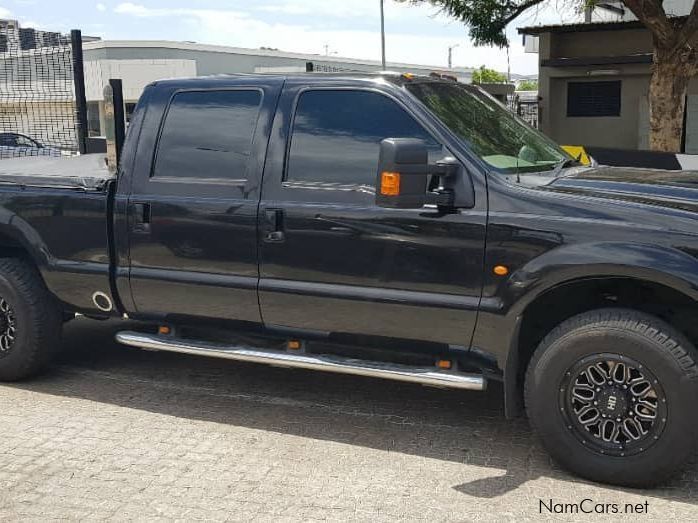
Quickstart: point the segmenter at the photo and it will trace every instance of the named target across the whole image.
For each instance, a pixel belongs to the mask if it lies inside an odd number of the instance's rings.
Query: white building
[[[83,43],[89,127],[91,135],[100,135],[103,128],[103,88],[111,78],[122,79],[127,116],[131,113],[145,86],[157,79],[239,73],[265,73],[304,72],[310,70],[317,72],[373,72],[382,70],[381,62],[376,61],[310,54],[300,54],[267,49],[251,49],[183,42],[163,41],[95,41]],[[427,74],[434,72],[447,73],[466,83],[470,83],[472,79],[472,69],[461,68],[447,69],[435,66],[398,63],[387,63],[388,70],[418,74]]]
[[[269,49],[253,49],[170,41],[105,41],[83,36],[83,47],[86,96],[88,103],[88,127],[90,136],[101,136],[104,127],[103,91],[110,79],[122,79],[127,118],[131,114],[145,86],[157,79],[242,73],[327,72],[373,72],[382,70],[381,62],[332,56],[292,53]],[[41,143],[62,143],[71,148],[76,139],[73,119],[74,107],[74,93],[69,36],[21,27],[15,20],[0,20],[0,130],[11,130],[42,138]],[[388,70],[418,74],[447,73],[466,83],[472,81],[472,69],[461,68],[447,69],[435,66],[398,63],[387,63]],[[21,103],[30,96],[32,103]]]

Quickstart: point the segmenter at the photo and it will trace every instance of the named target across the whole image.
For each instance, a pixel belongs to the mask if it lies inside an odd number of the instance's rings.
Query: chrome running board
[[[189,354],[293,368],[298,368],[408,382],[435,387],[482,391],[486,389],[487,383],[483,375],[441,371],[429,368],[354,359],[331,355],[318,355],[267,350],[244,346],[233,346],[127,331],[123,331],[116,334],[116,340],[121,344],[149,350]]]

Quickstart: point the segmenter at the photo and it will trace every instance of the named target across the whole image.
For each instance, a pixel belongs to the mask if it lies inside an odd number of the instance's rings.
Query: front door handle
[[[268,243],[279,243],[285,241],[284,222],[284,211],[280,209],[265,209],[265,228],[264,241]]]
[[[265,241],[269,243],[279,243],[284,241],[285,239],[285,235],[283,231],[271,231],[273,232],[268,232],[266,236],[265,237]]]
[[[133,223],[132,232],[139,234],[149,234],[151,231],[151,205],[148,203],[136,203],[132,204],[132,213]]]

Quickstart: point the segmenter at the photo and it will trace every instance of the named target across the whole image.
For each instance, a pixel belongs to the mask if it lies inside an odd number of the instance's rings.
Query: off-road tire
[[[632,487],[649,487],[664,483],[689,463],[695,450],[698,433],[698,365],[698,354],[687,338],[665,322],[651,315],[627,309],[601,309],[578,315],[562,323],[546,336],[535,352],[527,369],[524,394],[527,414],[533,428],[554,460],[570,471],[593,481]],[[651,376],[657,390],[662,392],[657,403],[662,404],[661,416],[657,417],[661,430],[643,438],[650,440],[646,446],[640,441],[631,456],[614,449],[615,455],[607,455],[605,448],[592,448],[594,436],[586,440],[587,427],[582,424],[572,427],[570,410],[575,415],[575,407],[565,408],[565,388],[570,378],[583,363],[601,357],[609,353],[636,363]],[[630,393],[620,400],[626,405],[636,400]],[[607,443],[596,436],[599,446]],[[581,379],[586,380],[586,374],[580,373]],[[607,416],[609,411],[601,410]],[[572,418],[575,424],[579,418]]]
[[[38,271],[30,264],[23,260],[15,258],[0,258],[0,299],[5,301],[4,307],[11,311],[10,317],[14,325],[13,338],[8,349],[0,351],[0,381],[16,381],[34,376],[46,368],[59,348],[62,328],[62,314],[53,296],[48,292]],[[7,314],[1,321],[0,329],[7,329]]]

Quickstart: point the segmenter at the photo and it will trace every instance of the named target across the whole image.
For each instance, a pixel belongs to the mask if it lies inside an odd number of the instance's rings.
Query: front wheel
[[[633,487],[648,487],[664,482],[688,462],[695,448],[698,425],[695,407],[698,396],[698,373],[696,350],[687,339],[666,323],[650,315],[623,309],[603,309],[582,314],[568,320],[556,328],[541,342],[528,367],[525,386],[526,409],[532,425],[555,460],[568,469],[591,480]]]

